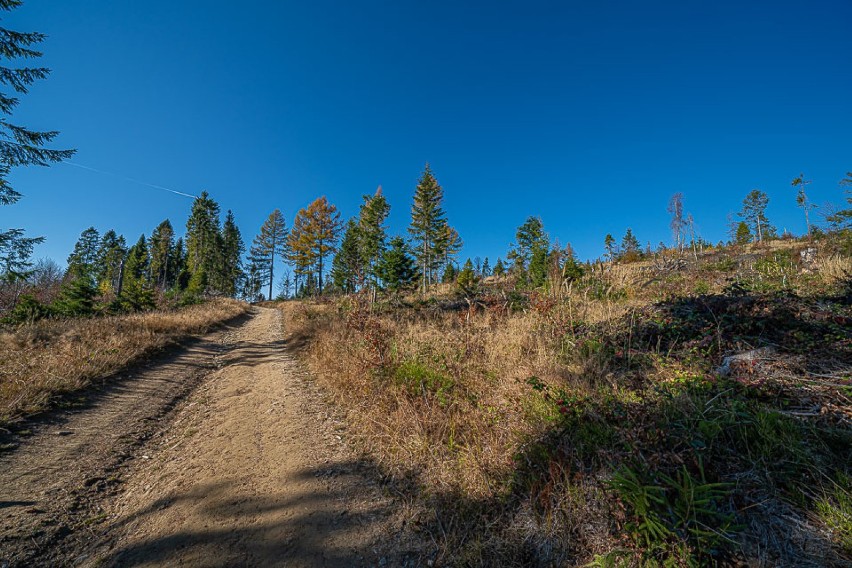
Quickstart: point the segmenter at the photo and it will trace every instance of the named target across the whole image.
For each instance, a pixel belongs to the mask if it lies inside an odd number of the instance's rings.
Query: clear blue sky
[[[362,195],[382,185],[391,203],[390,230],[402,233],[408,224],[412,192],[427,160],[444,188],[447,216],[466,242],[463,256],[504,256],[518,226],[528,215],[540,215],[551,237],[573,244],[582,258],[598,257],[607,231],[620,238],[629,225],[642,242],[670,241],[666,204],[672,193],[682,190],[702,234],[714,242],[724,237],[726,213],[738,210],[746,192],[757,187],[770,194],[769,218],[780,228],[802,233],[805,225],[789,181],[802,170],[810,180],[813,201],[843,201],[837,182],[852,165],[852,3],[848,1],[651,2],[350,2],[200,1],[28,0],[2,22],[9,28],[48,33],[43,61],[54,73],[24,97],[13,119],[30,127],[61,130],[60,146],[77,148],[77,163],[195,194],[206,188],[225,210],[232,209],[248,244],[271,209],[280,208],[290,224],[296,211],[323,193],[347,216],[356,214]],[[167,217],[182,231],[191,200],[60,163],[51,168],[16,169],[11,180],[26,197],[15,206],[0,208],[0,227],[21,226],[48,239],[35,253],[63,262],[83,228],[116,229],[132,242]]]

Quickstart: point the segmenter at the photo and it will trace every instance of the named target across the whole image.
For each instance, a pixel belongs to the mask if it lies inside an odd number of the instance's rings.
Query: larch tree
[[[256,263],[256,267],[262,275],[268,288],[268,300],[272,299],[275,268],[275,259],[283,255],[288,239],[288,231],[285,220],[280,210],[275,209],[261,226],[260,233],[254,238],[250,254],[252,261]]]
[[[9,184],[8,177],[13,167],[32,165],[46,166],[53,163],[68,159],[74,154],[74,150],[56,150],[45,147],[59,134],[55,131],[35,131],[9,121],[15,107],[19,104],[19,96],[27,93],[30,85],[48,76],[49,70],[43,67],[16,66],[15,61],[35,59],[43,55],[35,48],[46,36],[36,32],[18,32],[0,26],[0,110],[0,205],[9,205],[18,201],[22,195]],[[30,259],[35,245],[44,241],[41,237],[32,238],[26,237],[23,228],[0,229],[0,280],[14,280],[25,278],[27,270],[31,267]],[[9,11],[21,5],[21,0],[0,0],[0,10]]]
[[[422,282],[421,290],[424,294],[433,280],[433,271],[438,257],[436,248],[439,248],[446,221],[443,206],[443,190],[434,176],[430,167],[427,163],[416,187],[411,212],[411,223],[408,230],[415,244],[415,255],[420,267]]]
[[[811,204],[806,193],[806,188],[811,182],[811,180],[805,180],[803,172],[801,174],[793,179],[791,183],[792,187],[797,189],[796,202],[799,207],[803,209],[805,217],[807,233],[809,239],[811,236],[811,225],[809,219],[809,211],[816,206]]]
[[[310,255],[316,262],[318,277],[318,293],[322,294],[324,287],[323,283],[324,261],[327,256],[336,251],[337,243],[342,227],[339,213],[334,205],[329,204],[325,196],[321,196],[309,205],[306,211],[308,220],[307,231],[307,239],[306,243],[310,251]]]

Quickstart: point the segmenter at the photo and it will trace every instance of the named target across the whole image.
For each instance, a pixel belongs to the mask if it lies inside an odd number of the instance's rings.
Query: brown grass
[[[57,396],[82,389],[95,380],[105,378],[149,355],[190,335],[207,332],[213,326],[246,312],[246,304],[233,300],[221,299],[177,310],[88,319],[46,320],[0,332],[0,425],[8,424],[23,417],[46,409]]]

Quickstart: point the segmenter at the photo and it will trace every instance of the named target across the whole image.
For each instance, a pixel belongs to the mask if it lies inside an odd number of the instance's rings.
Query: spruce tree
[[[354,293],[357,289],[359,283],[362,279],[364,264],[363,248],[359,247],[361,243],[361,225],[350,218],[347,224],[338,250],[333,260],[331,275],[334,288],[344,293]]]
[[[11,122],[9,118],[19,102],[19,96],[27,93],[29,86],[36,81],[47,77],[49,70],[43,67],[9,66],[15,60],[35,59],[43,55],[33,48],[45,38],[44,34],[33,32],[19,32],[0,27],[0,85],[7,88],[0,92],[0,205],[9,205],[18,201],[22,195],[9,184],[8,177],[13,167],[31,165],[44,166],[70,158],[74,154],[74,150],[58,150],[46,148],[59,133],[52,131],[34,131]],[[31,265],[30,259],[34,246],[42,242],[43,237],[27,238],[22,228],[13,228],[4,230],[0,229],[0,280],[10,281],[24,278]],[[20,0],[0,0],[0,10],[10,11],[22,4]]]
[[[126,243],[123,236],[117,235],[115,231],[111,229],[104,233],[99,243],[95,265],[95,277],[100,293],[106,295],[119,292],[120,279],[127,251]]]
[[[753,189],[746,197],[743,202],[743,207],[738,215],[748,224],[750,229],[755,236],[757,241],[761,242],[767,237],[774,233],[774,230],[769,223],[765,213],[769,200],[767,194],[757,189]]]
[[[264,222],[258,235],[254,238],[250,253],[250,257],[255,264],[258,271],[262,276],[268,288],[268,299],[272,301],[272,294],[275,270],[275,259],[281,257],[287,242],[288,234],[285,220],[280,210],[275,209]]]
[[[751,242],[752,238],[752,234],[747,224],[743,220],[738,224],[735,236],[735,244],[739,245],[743,245]]]
[[[153,231],[149,241],[150,259],[150,278],[153,284],[162,289],[166,289],[172,276],[171,272],[174,268],[170,263],[172,259],[173,253],[172,249],[174,245],[174,231],[169,220],[165,219]]]
[[[610,262],[613,262],[616,258],[618,253],[615,239],[612,235],[608,233],[605,237],[604,242],[605,251],[605,255]]]
[[[125,307],[134,310],[142,310],[154,307],[154,296],[148,276],[150,272],[150,259],[145,235],[142,234],[136,244],[132,246],[128,252],[124,274],[124,280],[121,297],[122,303]],[[198,274],[205,274],[202,270]]]
[[[502,260],[498,257],[493,270],[493,275],[496,277],[502,277],[505,273],[505,267]]]
[[[236,296],[241,280],[244,276],[242,268],[242,257],[245,251],[245,247],[239,229],[236,224],[232,211],[228,210],[222,229],[220,263],[218,274],[218,287],[219,291],[230,297]]]
[[[381,185],[373,196],[364,196],[364,203],[360,209],[358,222],[357,233],[353,233],[353,237],[357,237],[357,246],[361,259],[361,266],[357,271],[361,283],[366,278],[370,278],[374,287],[377,285],[375,267],[385,247],[386,233],[385,223],[390,211],[390,206],[382,192]]]
[[[485,257],[484,261],[483,262],[481,271],[482,273],[483,278],[488,278],[491,274],[491,269],[488,257]]]
[[[443,190],[435,178],[428,163],[427,163],[415,190],[411,212],[412,218],[409,230],[416,245],[414,251],[420,267],[422,282],[421,290],[424,294],[433,280],[433,271],[441,251],[435,249],[440,247],[442,237],[447,237],[441,232],[445,231],[446,224],[445,213],[442,206],[443,196]]]
[[[185,241],[188,270],[191,276],[191,280],[195,285],[194,293],[201,294],[205,293],[211,275],[215,274],[220,253],[220,244],[221,239],[219,223],[220,206],[205,191],[194,200],[189,218],[186,227],[187,231]]]
[[[547,276],[547,262],[549,246],[549,239],[544,230],[542,220],[538,217],[531,216],[516,230],[516,240],[507,258],[513,261],[513,271],[518,280],[518,284],[523,287],[529,284],[536,288],[543,285]]]
[[[804,179],[804,174],[801,174],[793,179],[791,183],[793,187],[798,189],[796,198],[796,202],[799,207],[803,209],[806,221],[807,235],[809,239],[811,236],[811,225],[809,219],[809,211],[816,206],[810,202],[805,190],[807,185],[809,185],[812,181]]]
[[[377,273],[384,287],[390,291],[396,293],[413,285],[417,278],[417,267],[415,261],[411,256],[407,245],[402,237],[397,236],[390,240],[389,247],[384,251],[376,268]]]
[[[627,262],[633,262],[639,260],[642,255],[640,242],[633,233],[631,228],[628,228],[622,240],[620,247],[621,251],[619,256],[620,260]]]
[[[454,283],[457,276],[457,271],[452,263],[446,265],[441,281],[444,284],[449,284]]]
[[[76,277],[83,277],[93,280],[95,276],[100,240],[99,232],[93,227],[89,227],[82,232],[71,253],[67,259],[68,269],[68,273]]]
[[[479,284],[480,280],[474,270],[471,260],[468,258],[463,266],[456,279],[456,283],[458,291],[460,294],[469,299],[477,295],[479,291]]]

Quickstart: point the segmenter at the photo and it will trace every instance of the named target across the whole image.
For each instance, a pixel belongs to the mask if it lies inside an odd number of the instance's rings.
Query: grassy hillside
[[[416,296],[373,304],[358,296],[317,303],[282,303],[292,343],[299,344],[313,373],[350,413],[361,445],[395,481],[395,487],[425,506],[418,526],[440,546],[439,565],[507,565],[692,566],[718,564],[825,566],[850,562],[852,550],[852,260],[829,243],[774,242],[768,246],[720,249],[697,256],[669,256],[627,265],[602,264],[557,289],[517,292],[508,279],[490,279],[462,300],[450,289],[435,297]]]

